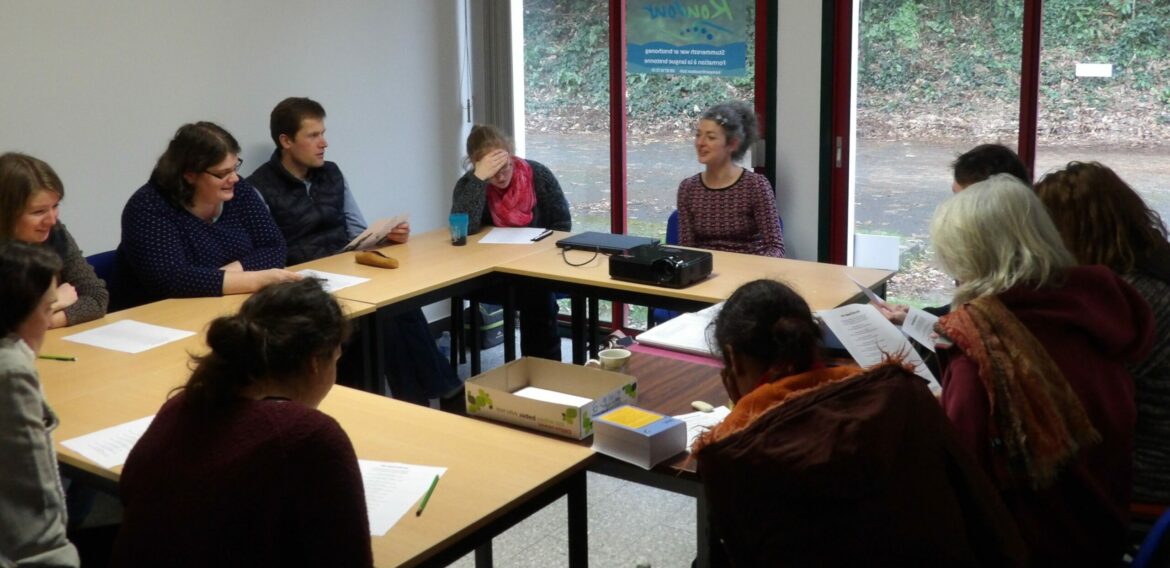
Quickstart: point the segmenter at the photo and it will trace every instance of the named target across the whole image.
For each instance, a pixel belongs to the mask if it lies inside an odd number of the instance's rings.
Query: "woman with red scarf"
[[[721,541],[727,560],[732,566],[903,565],[1023,566],[1023,544],[990,482],[968,454],[926,384],[909,368],[894,360],[865,370],[852,366],[826,367],[820,352],[820,331],[806,302],[788,286],[772,280],[757,280],[743,285],[726,302],[715,320],[713,337],[724,360],[723,383],[735,405],[727,419],[698,438],[692,449],[708,502],[711,525]]]
[[[469,134],[466,144],[466,161],[471,167],[455,184],[451,213],[468,213],[468,234],[475,234],[485,225],[504,227],[536,227],[562,231],[571,231],[571,217],[568,203],[557,180],[550,170],[542,164],[515,156],[512,141],[492,125],[475,125]],[[537,294],[521,293],[517,295],[520,311],[521,351],[524,355],[560,360],[560,342],[556,326],[557,305],[552,294]]]
[[[512,141],[492,125],[476,125],[469,134],[466,145],[467,160],[472,167],[455,185],[451,213],[467,213],[469,218],[468,234],[475,234],[484,225],[504,227],[536,227],[564,231],[572,230],[569,205],[557,180],[550,170],[542,164],[515,156]]]

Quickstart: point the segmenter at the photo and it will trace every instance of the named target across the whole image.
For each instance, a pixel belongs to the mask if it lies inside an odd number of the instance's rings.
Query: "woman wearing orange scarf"
[[[571,231],[571,221],[569,205],[557,180],[550,170],[542,164],[515,156],[512,141],[492,125],[475,125],[466,140],[466,161],[471,168],[457,181],[453,193],[452,213],[466,213],[468,217],[468,234],[475,234],[485,225],[504,227],[536,227],[562,231]],[[558,309],[553,294],[520,292],[517,296],[520,311],[521,353],[560,361],[561,357],[556,321]],[[489,292],[485,298],[500,303],[500,292]]]
[[[711,525],[723,543],[728,562],[734,566],[905,565],[1022,566],[1023,545],[989,481],[963,447],[925,383],[908,368],[895,361],[864,370],[853,366],[825,367],[820,354],[820,332],[806,302],[788,286],[766,279],[742,285],[726,302],[714,322],[714,337],[724,360],[723,382],[736,406],[722,423],[699,438],[693,448],[710,511]]]
[[[959,282],[951,313],[940,320],[939,329],[955,346],[939,352],[944,364],[942,404],[964,443],[992,479],[1031,551],[1030,563],[1037,566],[1112,565],[1120,560],[1127,530],[1135,420],[1134,385],[1125,364],[1144,358],[1152,343],[1153,321],[1149,306],[1136,291],[1104,266],[1077,266],[1044,207],[1033,191],[1011,175],[999,174],[969,187],[937,208],[930,228],[939,264]]]

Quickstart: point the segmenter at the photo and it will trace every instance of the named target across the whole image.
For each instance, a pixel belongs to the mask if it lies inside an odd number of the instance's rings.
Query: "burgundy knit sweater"
[[[684,246],[781,258],[785,257],[785,247],[775,203],[775,195],[766,177],[745,169],[737,182],[725,188],[713,189],[704,186],[700,173],[681,181],[678,191],[677,202],[679,216],[679,244]]]
[[[115,546],[114,561],[116,566],[371,566],[372,554],[363,486],[353,446],[337,422],[327,415],[296,402],[241,400],[226,411],[211,416],[188,404],[182,393],[168,401],[130,454],[121,476],[121,496],[124,506],[123,524]]]

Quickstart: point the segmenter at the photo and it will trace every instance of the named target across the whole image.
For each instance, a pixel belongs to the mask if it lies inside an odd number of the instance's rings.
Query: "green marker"
[[[440,478],[440,475],[436,474],[430,486],[422,499],[416,512],[416,516],[421,516]]]
[[[40,354],[37,358],[41,359],[72,362],[76,361],[76,357],[72,356],[66,356],[46,354]]]

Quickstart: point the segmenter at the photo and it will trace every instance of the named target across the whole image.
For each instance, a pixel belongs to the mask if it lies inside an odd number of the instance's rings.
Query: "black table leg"
[[[583,568],[588,566],[588,527],[586,471],[582,470],[573,476],[569,482],[568,497],[568,530],[569,552],[569,567],[574,568]]]
[[[515,287],[510,283],[505,286],[504,303],[504,361],[509,362],[516,359],[515,335],[516,329]]]
[[[585,313],[585,299],[581,293],[574,291],[571,295],[571,327],[572,349],[572,363],[580,366],[586,362],[585,325],[586,314]]]

